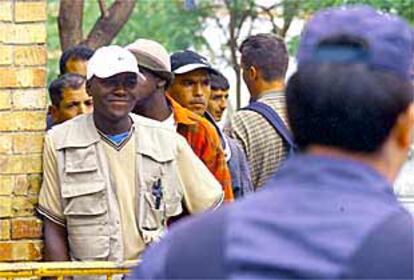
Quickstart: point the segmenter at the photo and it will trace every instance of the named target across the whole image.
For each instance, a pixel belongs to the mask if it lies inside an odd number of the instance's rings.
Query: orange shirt
[[[222,186],[224,191],[224,199],[228,202],[234,199],[231,182],[230,172],[228,168],[223,149],[222,150],[220,139],[214,127],[206,120],[185,108],[180,105],[170,97],[166,96],[173,110],[175,122],[177,123],[177,132],[184,137],[192,148],[194,152],[203,162],[212,173]]]

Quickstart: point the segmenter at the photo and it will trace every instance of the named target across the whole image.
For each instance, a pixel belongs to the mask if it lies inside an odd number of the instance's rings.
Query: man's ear
[[[59,109],[58,107],[54,105],[50,105],[50,108],[49,106],[50,113],[54,123],[57,123],[59,121],[60,115]]]
[[[412,143],[413,138],[414,134],[414,103],[411,103],[406,110],[402,113],[400,115],[397,120],[396,124],[394,128],[395,130],[396,138],[398,145],[402,148],[408,148]]]
[[[256,67],[254,66],[250,66],[248,70],[248,74],[250,79],[252,80],[256,80],[258,77],[258,71]]]

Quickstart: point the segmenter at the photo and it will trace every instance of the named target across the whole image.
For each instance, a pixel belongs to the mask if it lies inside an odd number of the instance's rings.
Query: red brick
[[[1,242],[0,240],[0,261],[11,261],[13,260],[12,255],[13,257],[13,248],[12,243],[8,242]]]
[[[40,239],[42,235],[42,224],[40,220],[36,218],[20,218],[18,219],[13,219],[12,222],[12,232],[11,230],[12,238],[13,240],[24,239]]]
[[[0,262],[3,261],[37,261],[41,260],[42,242],[40,241],[4,241],[0,243]]]
[[[43,68],[22,68],[6,67],[2,67],[0,70],[0,88],[17,88],[40,87],[44,87],[46,83],[46,70]]]

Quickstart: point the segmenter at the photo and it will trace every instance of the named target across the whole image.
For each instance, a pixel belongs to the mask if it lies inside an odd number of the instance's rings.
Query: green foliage
[[[324,8],[348,4],[365,4],[370,5],[383,11],[392,13],[403,17],[412,24],[414,24],[414,4],[413,0],[307,0],[301,2],[303,5],[303,10],[307,12],[311,12],[319,10]]]
[[[370,5],[385,12],[393,13],[400,16],[404,18],[412,25],[414,25],[414,0],[302,0],[304,1],[299,1],[301,6],[297,11],[296,17],[308,15],[322,9],[337,6],[343,5],[360,4],[365,4]],[[295,56],[300,40],[300,36],[295,36],[288,42],[288,46],[289,54]]]
[[[300,40],[300,36],[294,36],[287,42],[287,46],[288,52],[290,56],[295,56],[297,52]]]
[[[113,44],[125,45],[132,42],[138,38],[149,38],[159,41],[171,52],[192,46],[198,49],[204,46],[208,46],[208,42],[201,34],[205,27],[206,19],[215,14],[217,8],[208,0],[198,0],[196,9],[189,11],[184,8],[184,0],[136,0],[137,4],[128,22],[114,40]],[[382,10],[403,16],[412,24],[414,24],[414,9],[413,0],[278,0],[283,2],[283,15],[284,19],[291,17],[301,18],[306,17],[319,10],[324,8],[346,4],[369,4]],[[60,47],[57,24],[57,20],[59,4],[59,0],[48,0],[48,21],[47,25],[48,39],[47,45],[49,53],[48,68],[49,72],[48,77],[49,82],[57,76],[58,70],[58,60],[60,56]],[[255,6],[256,0],[228,0],[229,9],[235,16],[234,24],[238,26],[245,16],[254,17],[258,16]],[[100,15],[99,6],[96,0],[84,0],[83,32],[85,37],[93,26]],[[299,41],[299,37],[295,37],[288,42],[289,53],[295,55]],[[106,7],[110,6],[114,0],[106,0]]]
[[[207,41],[201,34],[204,26],[203,19],[209,16],[212,10],[208,4],[208,0],[204,0],[198,1],[197,9],[190,11],[185,10],[182,0],[137,0],[137,3],[131,16],[126,24],[113,41],[113,44],[124,45],[128,44],[134,41],[138,38],[148,38],[159,41],[162,44],[171,52],[192,46],[198,48],[207,45]],[[47,22],[49,56],[48,65],[49,72],[48,77],[49,82],[57,76],[58,72],[58,60],[60,56],[60,47],[57,23],[58,11],[59,5],[57,0],[48,0],[48,24]],[[97,0],[84,0],[83,31],[85,38],[101,14]],[[110,7],[113,1],[106,0],[106,7]]]
[[[207,17],[211,11],[208,7],[206,2],[200,1],[196,10],[188,11],[184,9],[183,1],[175,0],[164,0],[160,1],[146,0],[138,0],[137,4],[130,19],[115,39],[113,43],[117,44],[124,45],[132,42],[138,38],[149,38],[158,41],[166,47],[171,52],[192,46],[198,48],[208,43],[201,35],[203,28],[203,18]]]
[[[60,55],[60,44],[58,30],[57,22],[58,12],[58,0],[48,0],[48,4],[47,8],[48,10],[47,27],[46,25],[47,31],[47,37],[48,59],[47,65],[48,73],[48,84],[58,75],[59,69],[58,63]]]

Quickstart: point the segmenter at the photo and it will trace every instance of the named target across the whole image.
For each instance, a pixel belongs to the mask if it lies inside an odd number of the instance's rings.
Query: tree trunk
[[[235,72],[236,76],[236,106],[237,110],[240,109],[241,105],[241,74],[240,67],[237,66],[237,68],[233,68]]]
[[[226,6],[229,13],[229,24],[228,28],[229,32],[229,36],[228,45],[230,49],[231,57],[231,61],[232,67],[235,72],[236,76],[236,109],[239,109],[241,104],[241,89],[240,72],[240,68],[237,57],[237,50],[238,52],[237,43],[236,33],[237,23],[236,24],[237,16],[237,9],[232,9],[230,2],[226,1]]]
[[[297,14],[300,7],[300,2],[298,1],[290,1],[288,2],[283,2],[283,25],[280,31],[279,35],[283,38],[285,38],[287,33],[294,18]]]
[[[68,47],[76,45],[80,43],[83,39],[82,32],[83,12],[84,0],[61,0],[60,3],[59,13],[58,20],[58,24],[60,43],[62,51],[66,50]]]
[[[135,6],[136,2],[135,0],[116,0],[107,11],[106,15],[102,15],[95,24],[84,43],[91,48],[94,49],[98,48],[102,46],[110,44],[114,37],[116,36],[127,21],[133,10]]]

